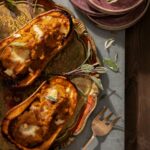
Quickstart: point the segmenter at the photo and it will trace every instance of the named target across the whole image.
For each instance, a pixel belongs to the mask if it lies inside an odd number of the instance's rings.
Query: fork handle
[[[91,142],[92,142],[95,137],[95,135],[93,134],[88,141],[82,148],[82,150],[87,150],[87,148]]]

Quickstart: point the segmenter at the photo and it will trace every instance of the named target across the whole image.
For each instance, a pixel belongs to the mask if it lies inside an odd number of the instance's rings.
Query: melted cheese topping
[[[23,49],[25,50],[19,49],[13,49],[11,53],[11,60],[14,62],[25,63],[25,61],[29,58],[29,54],[30,54],[29,50]]]
[[[14,35],[13,33],[13,37],[17,38],[21,37],[21,34],[19,34],[15,33]]]
[[[33,31],[34,30],[36,35],[35,38],[39,41],[41,41],[41,39],[44,35],[44,33],[38,25],[34,25],[33,27]]]
[[[7,68],[7,69],[3,72],[9,76],[14,76],[14,67],[18,65],[13,65],[17,63],[18,64],[25,64],[26,60],[29,59],[30,52],[28,51],[30,50],[24,49],[24,50],[16,48],[15,48],[13,49],[12,50],[9,57],[10,61],[12,62]]]
[[[58,96],[58,90],[55,88],[51,88],[47,90],[46,97],[49,98],[47,97],[52,98],[53,98],[57,100]]]
[[[35,136],[36,135],[36,131],[39,130],[39,127],[35,125],[22,124],[19,129],[20,132],[25,136]]]

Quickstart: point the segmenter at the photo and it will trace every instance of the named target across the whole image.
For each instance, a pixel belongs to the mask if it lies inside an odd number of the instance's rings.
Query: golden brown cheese
[[[20,81],[20,86],[25,86],[32,83],[45,67],[48,62],[65,46],[71,37],[71,33],[72,29],[71,30],[72,23],[70,15],[68,13],[61,10],[52,10],[50,11],[45,13],[32,20],[32,21],[17,32],[10,37],[0,42],[0,60],[2,68],[2,73],[9,77],[9,78],[16,79],[20,77],[18,76],[25,75],[27,76],[21,80],[23,81]]]
[[[33,95],[23,102],[8,112],[2,124],[2,132],[15,144],[20,148],[30,150],[36,148],[36,150],[40,150],[42,149],[47,150],[51,145],[61,131],[65,125],[74,114],[76,108],[77,102],[77,92],[75,88],[66,78],[58,76],[59,77],[54,77],[49,81],[43,83],[40,87]]]

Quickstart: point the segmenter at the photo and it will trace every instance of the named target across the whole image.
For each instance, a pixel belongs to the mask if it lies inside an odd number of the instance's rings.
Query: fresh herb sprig
[[[89,41],[88,44],[88,48],[87,55],[85,59],[81,65],[77,68],[69,72],[65,73],[64,74],[64,75],[79,74],[88,74],[86,73],[91,74],[101,74],[106,73],[106,68],[104,67],[102,67],[98,64],[100,63],[88,64],[87,62],[89,59],[91,55],[91,47]]]
[[[114,59],[110,58],[105,58],[104,60],[103,58],[103,63],[110,69],[115,72],[118,72],[119,71],[119,67],[117,63]]]
[[[118,60],[118,54],[117,52],[114,59],[109,56],[108,58],[104,58],[103,61],[104,65],[108,68],[112,70],[114,72],[119,72],[119,66],[117,62]],[[115,42],[115,39],[113,38],[108,38],[110,39],[106,40],[104,46],[108,53],[109,55],[109,51],[111,47]]]
[[[96,64],[84,64],[79,67],[76,69],[66,73],[63,74],[66,75],[70,75],[75,74],[73,75],[83,74],[81,75],[88,74],[102,74],[106,73],[107,69],[105,67],[101,67],[100,68],[99,63],[94,63]]]
[[[92,53],[90,44],[88,41],[88,48],[87,55],[85,59],[81,65],[77,68],[73,70],[63,74],[64,75],[86,75],[88,76],[96,83],[99,88],[103,90],[103,87],[100,79],[99,79],[99,75],[102,74],[106,73],[107,69],[105,67],[101,67],[99,64],[99,63],[90,64],[86,62],[89,60],[89,59],[91,55],[91,51]],[[98,76],[96,76],[97,74]]]

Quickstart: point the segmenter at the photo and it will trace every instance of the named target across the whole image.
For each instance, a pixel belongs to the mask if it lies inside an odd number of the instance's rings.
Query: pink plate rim
[[[77,5],[77,4],[74,0],[70,0],[73,5],[80,10],[85,12],[88,13],[93,16],[100,15],[103,13],[99,12],[95,12],[91,10],[85,9],[87,8],[82,8],[81,6]]]
[[[99,6],[92,1],[94,0],[87,0],[87,1],[90,5],[92,7],[98,11],[112,15],[118,15],[126,13],[137,7],[142,3],[145,1],[143,0],[139,0],[136,4],[124,9],[116,10],[108,9],[103,7],[99,5]]]

